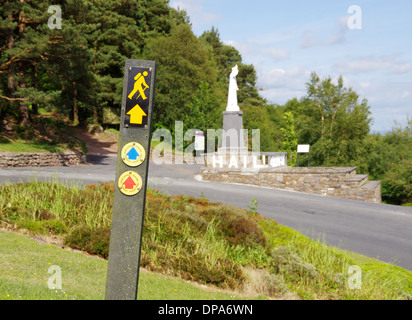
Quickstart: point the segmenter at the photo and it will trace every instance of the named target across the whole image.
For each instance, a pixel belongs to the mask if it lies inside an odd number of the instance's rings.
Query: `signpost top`
[[[156,64],[150,61],[134,60],[127,60],[126,63],[124,90],[122,117],[121,123],[127,128],[131,127],[149,129],[150,125],[148,122],[150,118],[149,111],[149,104],[152,102],[154,94],[154,81],[152,81],[153,74],[156,70]]]

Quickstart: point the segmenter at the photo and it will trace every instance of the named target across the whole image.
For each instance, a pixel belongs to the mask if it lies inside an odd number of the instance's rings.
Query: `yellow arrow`
[[[130,123],[137,124],[142,124],[143,121],[143,117],[148,115],[141,109],[141,108],[138,104],[128,112],[127,115],[130,115]]]

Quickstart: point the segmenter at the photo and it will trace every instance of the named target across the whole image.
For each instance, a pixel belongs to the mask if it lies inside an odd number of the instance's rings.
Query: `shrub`
[[[110,234],[110,228],[104,227],[97,228],[93,230],[86,226],[81,226],[71,231],[64,239],[64,244],[75,249],[83,250],[101,257],[107,259],[109,254]]]
[[[247,247],[252,246],[257,244],[264,247],[267,247],[267,243],[266,238],[261,228],[256,221],[249,216],[247,211],[231,206],[220,205],[203,211],[202,214],[209,217],[215,217],[218,222],[217,227],[222,233],[222,236],[227,238],[232,245],[241,245]]]

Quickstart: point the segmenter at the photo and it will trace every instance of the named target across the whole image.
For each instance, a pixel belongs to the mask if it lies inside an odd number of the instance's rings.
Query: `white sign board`
[[[196,133],[195,138],[195,150],[198,151],[204,151],[205,149],[205,138],[203,133]]]
[[[279,156],[273,156],[269,158],[269,166],[275,168],[275,167],[286,166],[286,156],[281,155]]]
[[[300,153],[309,153],[309,151],[310,145],[298,145],[297,148],[297,152]]]

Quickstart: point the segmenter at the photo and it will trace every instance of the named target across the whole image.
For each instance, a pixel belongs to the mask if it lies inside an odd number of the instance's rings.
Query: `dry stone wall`
[[[9,167],[25,167],[29,166],[34,167],[57,166],[62,166],[77,165],[86,163],[86,156],[80,153],[74,152],[62,152],[58,153],[0,153],[0,168]]]
[[[206,167],[201,169],[202,180],[209,181],[248,184],[269,187],[321,195],[345,198],[349,199],[380,203],[381,201],[381,185],[379,181],[368,181],[368,176],[356,174],[356,167],[304,168],[287,167],[255,169],[242,169],[212,168]]]

